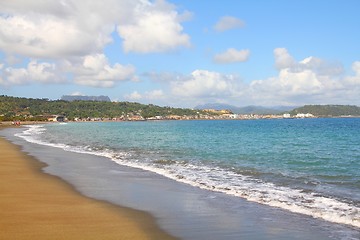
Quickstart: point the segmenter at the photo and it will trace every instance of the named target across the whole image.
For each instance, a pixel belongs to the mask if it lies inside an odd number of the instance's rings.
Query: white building
[[[305,113],[307,114],[302,113],[298,113],[296,116],[296,118],[310,118],[314,117],[314,115],[310,113]]]
[[[285,113],[284,115],[283,113],[283,118],[291,118],[291,115],[289,113]]]

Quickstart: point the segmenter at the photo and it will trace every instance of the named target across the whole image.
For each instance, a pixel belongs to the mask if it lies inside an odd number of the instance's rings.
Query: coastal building
[[[224,110],[209,109],[205,109],[202,111],[207,112],[209,112],[210,113],[222,115],[225,114],[231,114],[233,113],[229,110],[226,110],[222,109]]]
[[[303,114],[305,113],[299,113],[294,117],[299,118],[312,118],[315,116],[313,114],[309,113]]]
[[[47,119],[48,121],[55,122],[63,122],[67,120],[65,117],[66,116],[60,115],[51,115],[53,116],[48,116]]]
[[[291,118],[291,115],[289,113],[285,113],[284,115],[283,113],[283,118]]]

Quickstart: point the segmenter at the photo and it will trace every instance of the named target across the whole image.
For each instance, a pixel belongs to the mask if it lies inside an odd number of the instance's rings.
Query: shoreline
[[[106,157],[69,151],[59,148],[29,142],[14,135],[24,128],[15,127],[4,129],[0,134],[24,153],[34,158],[43,167],[37,170],[46,173],[67,184],[75,193],[90,199],[96,199],[113,205],[137,210],[152,216],[154,224],[167,232],[184,240],[197,239],[206,239],[210,240],[223,239],[303,239],[319,239],[323,240],[332,239],[358,239],[360,232],[355,229],[306,216],[248,201],[244,199],[198,188],[169,179],[164,176],[144,170],[117,164]]]
[[[21,127],[27,125],[51,124],[66,123],[97,123],[102,122],[106,123],[129,122],[148,122],[171,121],[238,121],[261,120],[283,120],[306,119],[350,119],[354,118],[355,119],[360,118],[360,116],[354,115],[344,115],[340,116],[325,116],[303,117],[270,117],[248,118],[208,118],[202,119],[204,118],[192,119],[170,119],[166,118],[160,119],[155,119],[133,120],[84,120],[76,121],[72,120],[72,121],[68,120],[64,121],[0,121],[0,130],[4,128],[12,127],[16,128],[17,127]]]
[[[0,224],[2,231],[2,239],[27,239],[31,238],[42,239],[155,239],[176,239],[160,229],[155,220],[151,215],[145,212],[115,205],[113,204],[83,196],[70,185],[58,177],[44,173],[42,169],[47,165],[21,151],[19,147],[0,136],[0,153],[2,157],[0,163]]]

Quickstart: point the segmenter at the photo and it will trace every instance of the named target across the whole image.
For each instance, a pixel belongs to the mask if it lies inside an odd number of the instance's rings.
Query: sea
[[[22,129],[12,130],[14,137],[35,146],[51,149],[56,158],[48,155],[49,173],[63,177],[87,196],[150,212],[154,215],[162,228],[183,239],[315,239],[360,239],[360,118],[317,118],[311,119],[222,120],[112,122],[91,122],[30,125]],[[27,152],[37,155],[34,147],[28,147]],[[65,154],[78,154],[84,162],[76,163],[79,156]],[[47,158],[42,151],[37,158]]]

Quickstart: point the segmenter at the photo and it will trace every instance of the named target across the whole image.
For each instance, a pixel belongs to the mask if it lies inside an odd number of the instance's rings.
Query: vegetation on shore
[[[295,115],[299,113],[309,113],[315,115],[313,116],[322,117],[330,117],[351,116],[360,116],[360,107],[351,105],[306,105],[302,107],[300,107],[295,109],[290,112],[291,115]]]
[[[2,95],[0,98],[0,121],[26,120],[29,121],[46,121],[50,115],[64,115],[67,119],[72,120],[76,118],[86,119],[87,118],[117,118],[123,116],[140,116],[143,118],[149,118],[157,116],[167,116],[171,115],[184,116],[192,116],[202,114],[209,114],[202,111],[189,109],[166,107],[162,107],[150,104],[148,105],[132,102],[108,102],[86,101],[72,101],[56,100],[23,98],[6,96]]]

